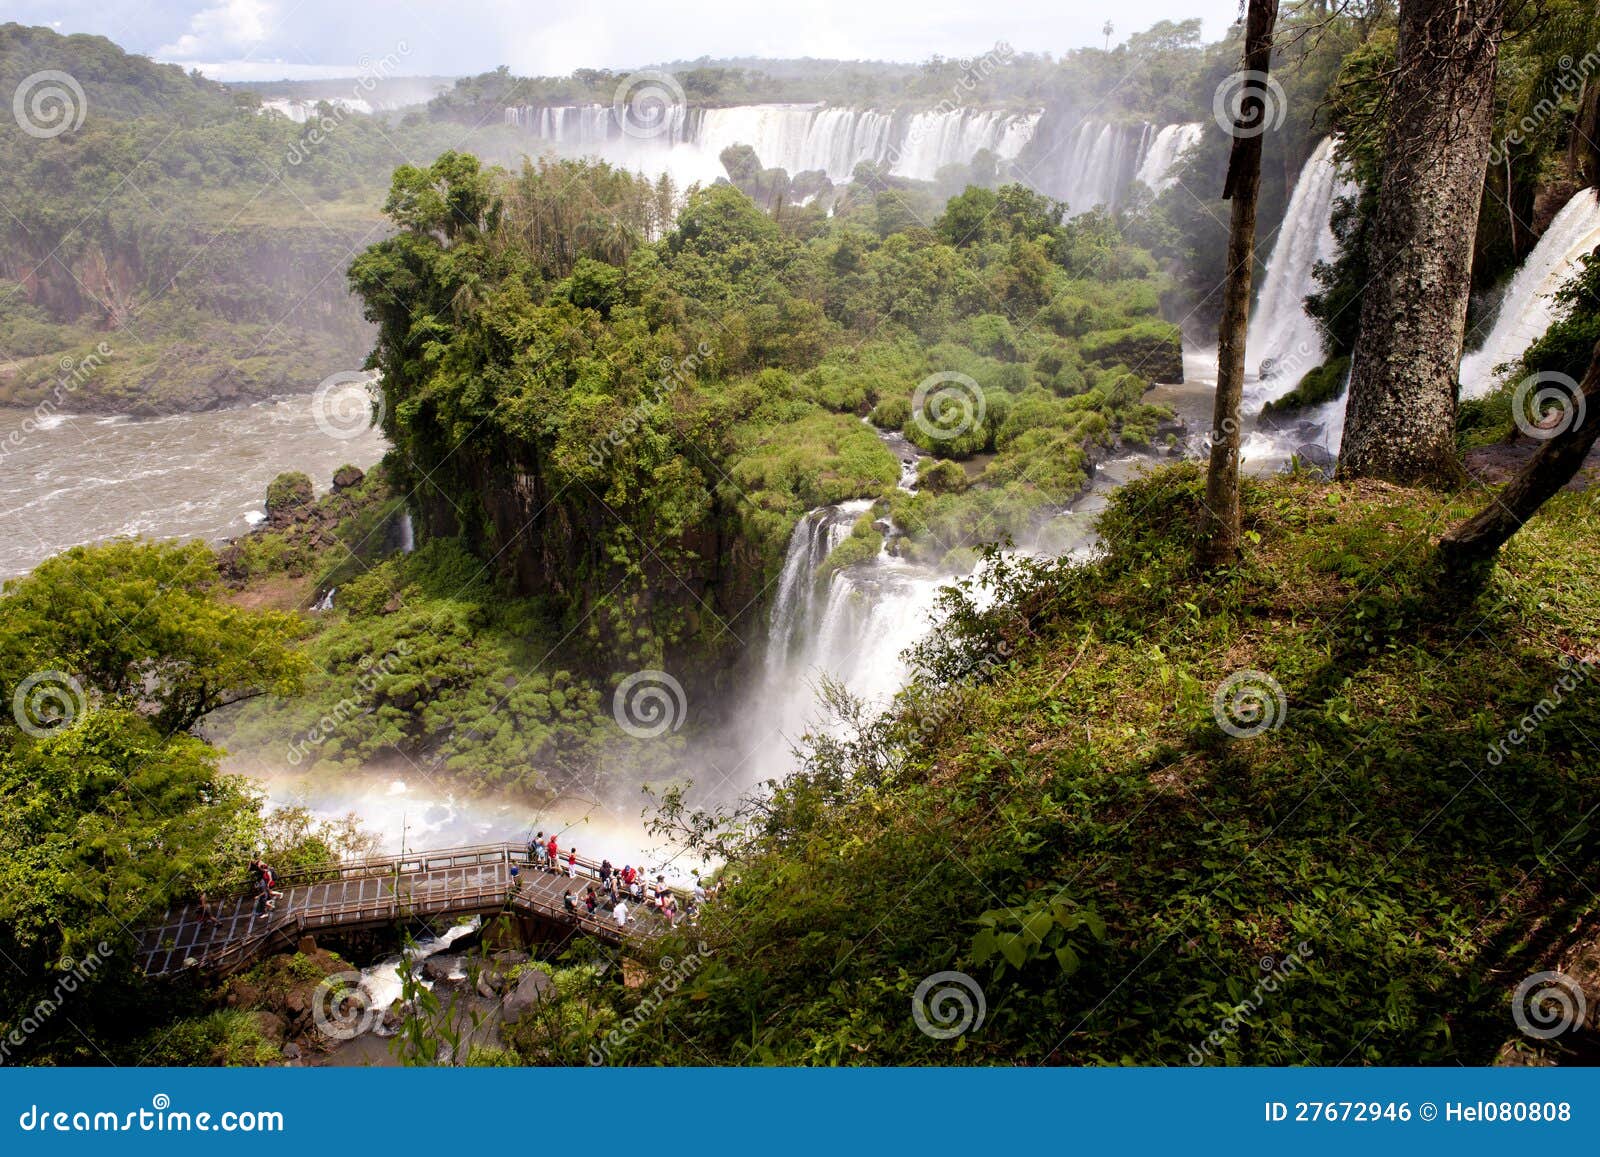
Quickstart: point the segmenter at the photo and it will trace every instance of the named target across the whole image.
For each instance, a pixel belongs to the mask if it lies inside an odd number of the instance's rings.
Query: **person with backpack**
[[[528,849],[531,866],[543,866],[546,853],[544,835],[540,830],[528,845]]]

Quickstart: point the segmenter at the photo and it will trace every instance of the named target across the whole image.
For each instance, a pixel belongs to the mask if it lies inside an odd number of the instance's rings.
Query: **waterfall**
[[[1503,298],[1493,327],[1480,350],[1462,359],[1459,376],[1462,397],[1478,397],[1490,391],[1497,383],[1496,366],[1518,360],[1532,343],[1539,339],[1555,318],[1556,304],[1551,295],[1579,269],[1579,260],[1600,245],[1600,203],[1594,188],[1580,190],[1558,213],[1514,277]]]
[[[402,511],[399,520],[399,549],[401,553],[410,554],[414,549],[414,527],[409,511]]]
[[[1158,195],[1176,183],[1175,170],[1185,154],[1199,143],[1203,135],[1203,125],[1199,123],[1165,125],[1156,133],[1145,151],[1134,178]]]
[[[1157,135],[1150,124],[1122,125],[1086,119],[1066,128],[1056,122],[1036,133],[1032,159],[1024,158],[1023,166],[1031,184],[1045,194],[1065,201],[1074,215],[1098,206],[1113,209],[1122,203],[1137,169],[1153,149]]]
[[[1251,394],[1252,403],[1270,401],[1290,391],[1304,374],[1322,363],[1324,346],[1321,330],[1304,309],[1304,297],[1320,288],[1311,274],[1317,261],[1330,261],[1337,255],[1337,244],[1329,225],[1335,197],[1347,195],[1351,185],[1340,177],[1333,158],[1334,138],[1324,138],[1305,163],[1295,185],[1267,265],[1256,308],[1247,333],[1247,352],[1256,361],[1262,379],[1272,379],[1269,387]]]
[[[1030,137],[1039,116],[1020,117],[974,110],[956,110],[941,112],[920,112],[911,117],[903,137],[896,145],[893,171],[896,175],[931,181],[942,166],[968,163],[979,151],[987,149],[1004,160],[1014,159]]]
[[[801,521],[791,535],[770,620],[766,660],[769,677],[785,676],[797,632],[814,630],[820,617],[815,580],[816,573],[833,549],[847,538],[857,518],[871,507],[870,500],[856,500],[811,511]]]
[[[668,172],[681,183],[713,180],[724,175],[719,154],[732,144],[750,145],[765,168],[783,168],[791,174],[821,169],[834,181],[848,180],[860,162],[889,163],[894,174],[928,181],[942,166],[967,163],[984,148],[1006,161],[1017,157],[1031,138],[1040,115],[959,109],[898,115],[870,109],[831,107],[821,104],[763,104],[700,109],[674,108],[660,134],[643,138],[624,133],[612,108],[603,105],[514,107],[504,110],[506,123],[522,128],[564,155],[594,155],[625,168]]]

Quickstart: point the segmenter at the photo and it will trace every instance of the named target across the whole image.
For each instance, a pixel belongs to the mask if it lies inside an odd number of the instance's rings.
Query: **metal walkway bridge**
[[[609,914],[566,913],[562,893],[599,880],[599,865],[581,858],[576,861],[577,880],[567,876],[565,855],[559,873],[533,865],[526,848],[498,843],[336,864],[284,874],[276,882],[280,894],[275,910],[256,916],[253,896],[213,905],[211,920],[204,918],[196,903],[172,907],[157,924],[137,933],[138,959],[146,975],[157,976],[193,969],[228,974],[269,952],[291,947],[300,936],[322,929],[352,930],[380,927],[411,918],[487,915],[503,911],[519,912],[614,945],[642,932],[660,930],[662,920],[641,904],[625,929]]]

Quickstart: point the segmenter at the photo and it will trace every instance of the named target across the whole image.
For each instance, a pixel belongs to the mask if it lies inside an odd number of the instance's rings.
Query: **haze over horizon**
[[[200,71],[215,79],[240,82],[344,77],[364,71],[364,62],[398,54],[403,68],[392,75],[461,77],[506,66],[523,75],[564,75],[579,67],[626,69],[673,60],[733,57],[863,59],[912,63],[934,56],[975,55],[1004,40],[1020,51],[1059,53],[1105,44],[1106,9],[1064,9],[1041,0],[1021,0],[1000,14],[945,0],[913,5],[903,0],[867,7],[838,0],[821,0],[798,25],[779,21],[731,0],[678,0],[654,7],[651,21],[603,22],[587,10],[536,9],[502,0],[479,0],[465,16],[424,0],[345,0],[335,11],[290,0],[17,0],[9,18],[62,32],[102,35],[131,51]],[[1200,18],[1205,38],[1218,39],[1237,15],[1236,0],[1126,0],[1114,13],[1113,45],[1161,20]]]

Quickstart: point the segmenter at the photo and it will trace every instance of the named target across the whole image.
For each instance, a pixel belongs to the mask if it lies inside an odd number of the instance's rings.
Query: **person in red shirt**
[[[577,873],[576,868],[576,854],[575,849],[569,850],[567,857],[567,875],[571,878],[575,878]]]
[[[560,871],[558,860],[558,844],[556,835],[552,834],[546,846],[548,854],[551,870],[558,872]]]

